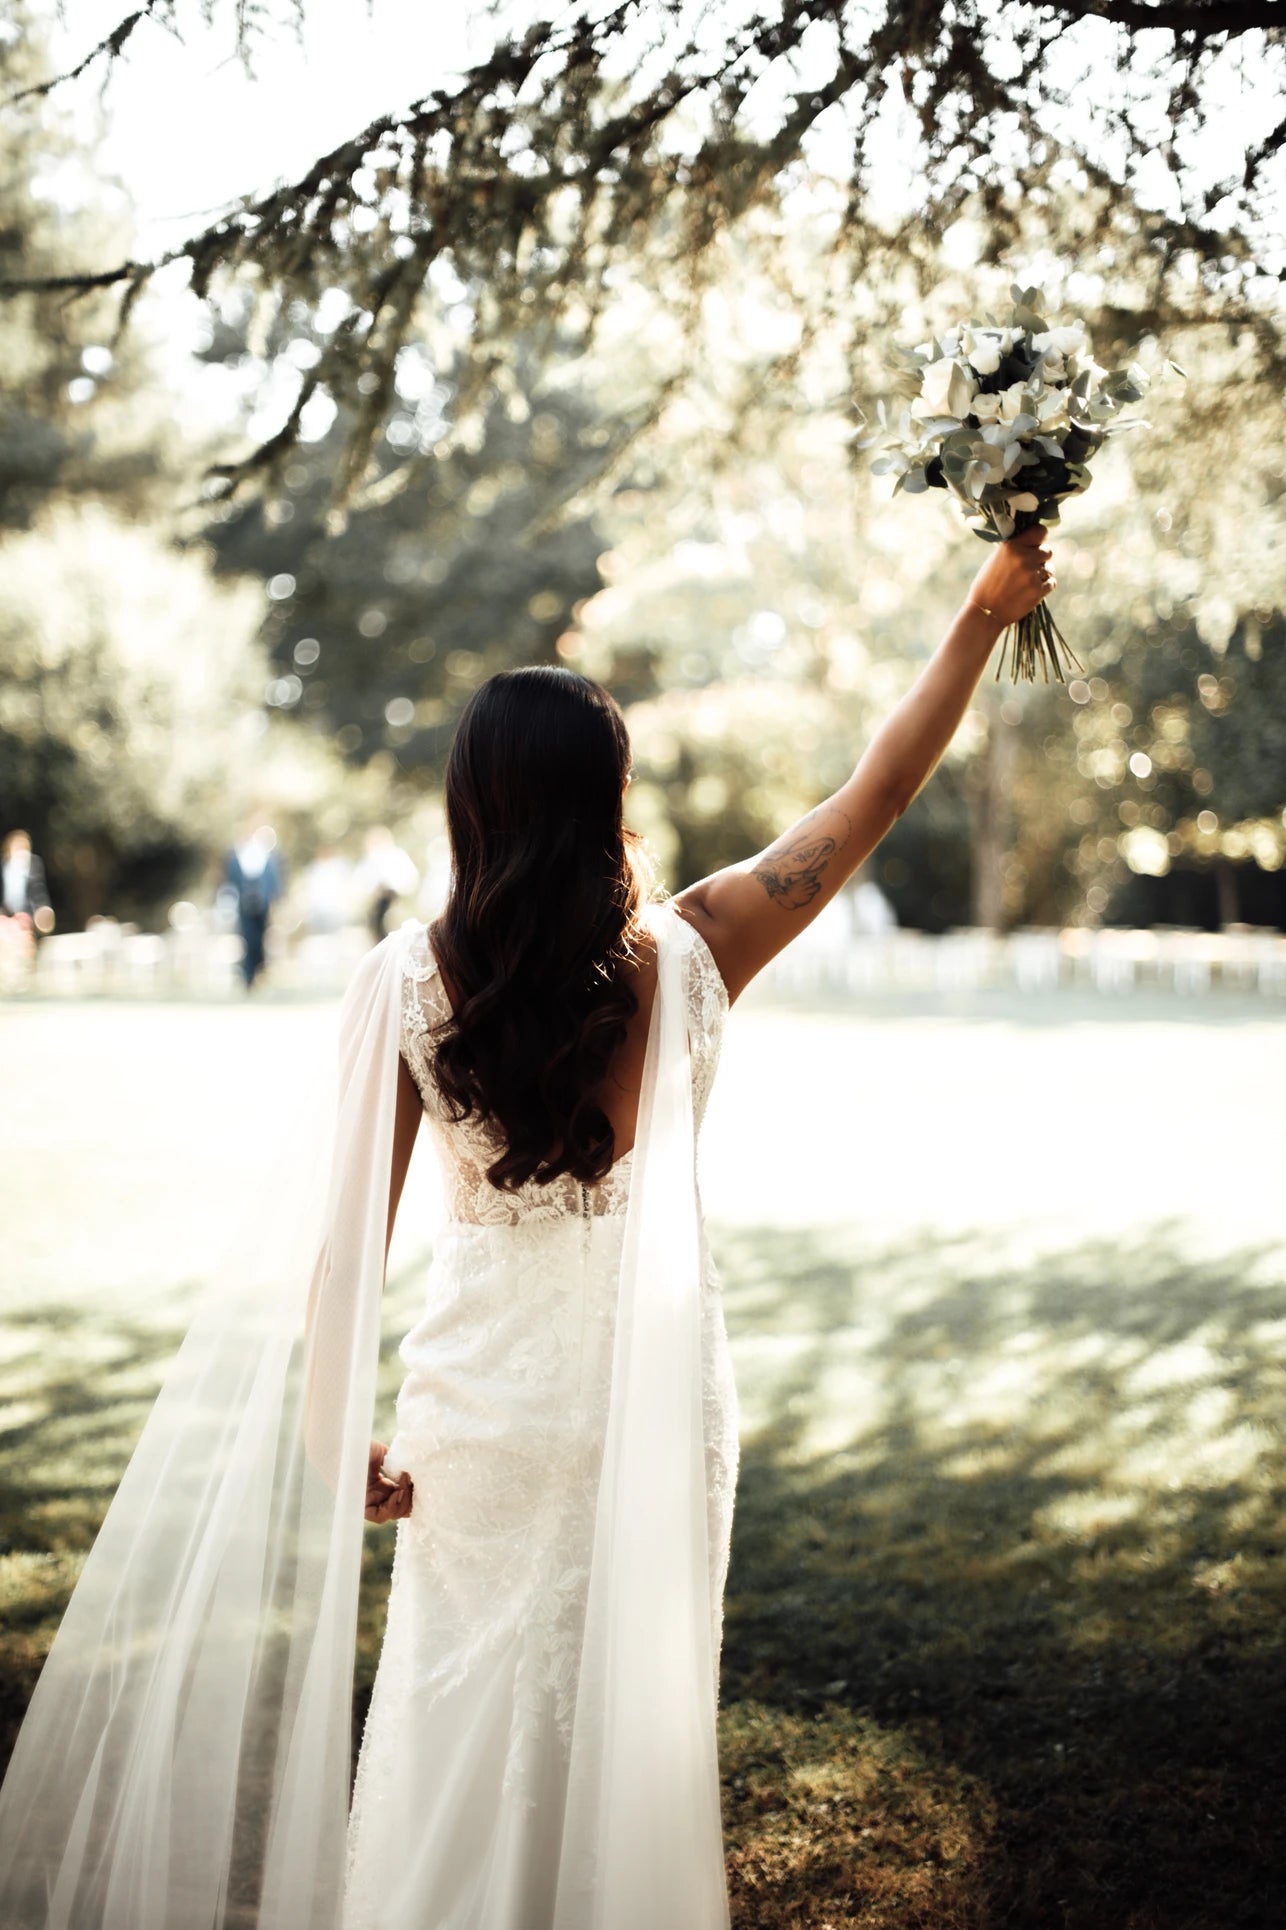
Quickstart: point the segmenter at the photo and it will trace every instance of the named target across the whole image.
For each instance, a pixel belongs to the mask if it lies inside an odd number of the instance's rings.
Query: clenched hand
[[[367,1522],[384,1523],[410,1516],[412,1510],[413,1484],[409,1475],[404,1472],[395,1479],[383,1472],[382,1467],[388,1445],[372,1440],[369,1453],[364,1517]]]

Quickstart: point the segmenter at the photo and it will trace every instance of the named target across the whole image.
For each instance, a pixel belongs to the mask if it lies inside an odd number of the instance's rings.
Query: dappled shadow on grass
[[[1182,1229],[1161,1227],[1129,1243],[1090,1243],[1040,1259],[981,1237],[917,1237],[874,1247],[850,1231],[714,1230],[742,1398],[744,1447],[727,1607],[721,1747],[735,1930],[1265,1930],[1280,1923],[1286,1849],[1280,1814],[1286,1754],[1286,1525],[1280,1520],[1286,1295],[1279,1256],[1244,1250],[1212,1264],[1184,1253]],[[70,1305],[6,1319],[1,1353],[0,1708],[6,1748],[83,1557],[122,1471],[180,1332],[104,1309]],[[360,1620],[355,1721],[363,1715],[382,1631],[393,1531],[369,1529]],[[402,1333],[418,1315],[428,1257],[417,1253],[389,1283],[385,1333]],[[388,1350],[379,1411],[387,1417],[400,1368]]]
[[[723,1764],[736,1930],[792,1925],[1072,1926],[1081,1930],[1219,1930],[1279,1923],[1286,1854],[1280,1811],[1286,1751],[1282,1401],[1286,1300],[1274,1256],[1245,1251],[1215,1265],[1190,1260],[1165,1228],[1132,1244],[1098,1243],[1037,1260],[1007,1261],[977,1240],[924,1239],[870,1251],[852,1235],[735,1231],[717,1239],[743,1400],[744,1442],[724,1651]]]

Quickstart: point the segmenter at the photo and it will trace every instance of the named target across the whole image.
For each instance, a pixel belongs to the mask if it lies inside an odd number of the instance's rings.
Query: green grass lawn
[[[736,1928],[1219,1930],[1286,1923],[1286,1527],[1281,1512],[1286,1325],[1279,1102],[1286,1070],[1286,1031],[1267,1006],[1050,1000],[1014,1009],[987,1002],[805,1014],[752,1004],[735,1014],[703,1148],[704,1183],[742,1396],[743,1460],[727,1606],[721,1739],[733,1914]],[[0,1366],[5,1454],[0,1492],[0,1721],[12,1733],[82,1556],[119,1475],[246,1161],[262,1149],[273,1109],[245,1098],[291,1080],[330,1042],[334,1007],[265,1002],[254,1007],[15,1004],[0,1012],[0,1154],[8,1177]],[[386,1397],[396,1385],[392,1344],[417,1313],[433,1180],[422,1170],[413,1185],[390,1271]],[[368,1531],[357,1715],[376,1664],[391,1535]]]

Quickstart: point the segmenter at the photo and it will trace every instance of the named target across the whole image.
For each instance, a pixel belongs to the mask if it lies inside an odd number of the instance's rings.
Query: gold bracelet
[[[966,607],[978,611],[987,616],[994,621],[1001,621],[993,610],[987,606],[982,605],[974,600],[971,599],[967,601]]]

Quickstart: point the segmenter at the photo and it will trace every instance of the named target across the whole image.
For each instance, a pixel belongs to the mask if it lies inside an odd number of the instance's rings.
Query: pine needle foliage
[[[1237,169],[1215,181],[1193,161],[1204,129],[1253,61],[1260,76],[1286,65],[1283,0],[869,0],[598,0],[575,15],[532,19],[530,8],[497,6],[491,49],[456,81],[375,118],[297,176],[228,210],[166,255],[5,284],[3,292],[114,290],[121,324],[161,265],[182,259],[201,298],[234,277],[256,288],[266,331],[341,291],[348,304],[279,430],[221,472],[220,492],[277,480],[315,394],[348,404],[350,431],[334,487],[341,505],[365,483],[393,399],[398,355],[416,335],[436,264],[465,284],[471,324],[456,387],[456,427],[476,424],[516,338],[587,346],[623,263],[651,262],[679,312],[693,313],[717,267],[718,243],[756,208],[775,207],[809,173],[812,135],[824,116],[843,115],[849,167],[833,243],[854,282],[907,273],[925,285],[943,235],[964,211],[982,218],[997,258],[1030,227],[1031,209],[1078,186],[1102,209],[1103,240],[1127,231],[1135,331],[1208,317],[1238,328],[1262,326],[1265,283],[1281,266],[1271,255],[1272,208],[1281,188],[1286,121],[1244,142]],[[906,220],[881,222],[870,210],[871,180],[890,93],[908,108],[919,134],[917,205]],[[145,19],[181,35],[214,0],[145,0],[61,79],[113,64]],[[265,21],[257,0],[237,0],[236,26],[246,58]],[[1274,329],[1264,326],[1265,356],[1278,354]]]

